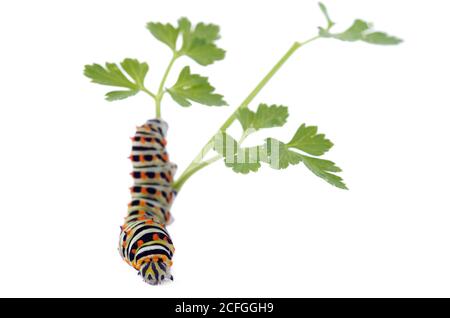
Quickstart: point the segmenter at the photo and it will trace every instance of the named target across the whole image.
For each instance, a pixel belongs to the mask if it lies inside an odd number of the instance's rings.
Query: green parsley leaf
[[[319,5],[320,9],[324,15],[326,19],[327,23],[327,28],[330,29],[335,23],[330,19],[327,8],[326,7],[323,3],[319,2]]]
[[[148,24],[147,22],[147,28],[155,38],[164,43],[172,49],[172,51],[175,51],[176,49],[177,40],[179,32],[179,29],[168,23],[166,24],[149,22]]]
[[[130,77],[133,81],[130,80],[118,66],[116,63],[106,63],[104,67],[98,64],[86,65],[85,64],[84,75],[91,79],[93,83],[110,86],[126,88],[130,90],[116,91],[111,91],[106,94],[106,99],[109,101],[113,101],[123,99],[135,95],[144,88],[144,80],[149,68],[146,62],[141,63],[137,60],[128,58],[123,60],[120,64],[123,69]]]
[[[190,21],[186,18],[181,18],[178,22],[178,28],[182,35],[183,39],[183,44],[178,54],[188,56],[201,65],[205,66],[214,63],[215,61],[222,60],[225,56],[225,51],[222,49],[216,46],[215,41],[220,38],[219,31],[219,26],[211,24],[198,23],[194,29],[192,29]]]
[[[213,93],[215,89],[208,81],[208,78],[195,74],[191,74],[189,66],[185,66],[180,73],[176,83],[172,87],[167,90],[173,99],[180,105],[186,107],[191,106],[191,101],[210,106],[222,106],[227,104],[223,99],[222,95]]]
[[[252,127],[255,115],[255,112],[254,112],[247,108],[240,108],[236,113],[236,117],[240,123],[244,131],[246,131]]]
[[[215,135],[213,149],[224,157],[224,162],[226,166],[232,168],[233,172],[245,174],[258,171],[261,166],[261,162],[267,163],[272,169],[285,169],[290,166],[299,164],[301,162],[313,173],[327,182],[341,189],[347,189],[347,188],[341,177],[333,173],[341,172],[340,168],[336,166],[334,162],[327,160],[307,156],[290,149],[293,147],[273,138],[266,138],[264,145],[244,148],[241,148],[236,140],[224,132]],[[312,129],[313,127],[308,127],[301,125],[301,136],[316,136],[317,129]]]
[[[247,108],[239,109],[236,115],[244,131],[252,128],[253,129],[257,130],[265,128],[279,127],[283,126],[286,122],[288,115],[288,108],[284,106],[280,106],[274,105],[268,106],[265,104],[260,104],[256,112],[251,111]]]
[[[302,160],[306,167],[316,175],[331,184],[339,188],[344,189],[348,189],[341,177],[329,172],[341,172],[341,169],[335,165],[332,161],[315,158],[302,155]]]
[[[189,36],[191,29],[191,25],[192,25],[188,18],[184,17],[183,17],[178,20],[178,28],[181,32],[183,37],[183,41],[186,42],[185,39],[185,38]]]
[[[363,20],[357,19],[348,29],[341,33],[330,33],[326,30],[320,28],[319,35],[323,37],[333,38],[344,41],[348,41],[352,42],[357,41],[362,41],[373,44],[384,45],[393,45],[398,44],[402,42],[402,40],[394,36],[391,36],[385,33],[371,30],[371,25]]]
[[[302,161],[301,155],[296,152],[289,150],[286,144],[276,139],[272,138],[267,138],[264,147],[265,156],[261,157],[262,160],[270,165],[271,168],[276,169],[284,169],[291,165],[295,165]]]
[[[141,89],[144,88],[144,81],[149,69],[148,64],[144,62],[142,63],[141,63],[136,59],[125,58],[121,63],[122,68],[126,71],[129,76],[134,80],[136,85]]]
[[[261,166],[260,161],[258,158],[258,153],[259,147],[253,147],[251,148],[240,148],[235,156],[230,160],[225,160],[225,166],[232,168],[233,171],[237,173],[246,174],[250,172],[256,172]]]
[[[284,106],[271,105],[270,107],[265,104],[260,104],[256,112],[255,117],[253,122],[253,126],[256,130],[264,128],[280,127],[285,124],[288,116],[288,108]]]
[[[210,24],[198,23],[195,28],[194,32],[193,32],[195,36],[208,42],[212,42],[217,40],[220,39],[220,29],[218,25]]]
[[[260,168],[259,155],[260,147],[240,148],[237,141],[233,137],[223,132],[216,135],[214,139],[213,149],[217,152],[224,157],[224,162],[226,166],[232,168],[233,172],[239,173],[246,174],[250,172],[256,172]]]
[[[111,91],[105,94],[107,101],[112,101],[121,100],[135,95],[140,91],[136,90],[128,90],[126,91]]]
[[[382,45],[394,45],[398,44],[402,42],[402,40],[396,37],[385,34],[387,33],[381,32],[371,32],[373,33],[366,34],[362,40],[368,43]]]
[[[317,126],[307,126],[303,123],[298,129],[292,138],[288,143],[288,146],[301,150],[309,154],[317,156],[323,155],[326,152],[334,145],[330,140],[326,139],[324,134],[317,134]]]
[[[219,154],[224,157],[228,157],[230,158],[234,157],[237,153],[239,149],[239,146],[237,141],[232,137],[226,133],[225,132],[221,132],[217,134],[216,135],[213,140],[213,149]]]
[[[290,151],[289,146],[273,138],[268,138],[264,147],[266,148],[266,157],[261,157],[262,160],[270,164],[270,167],[277,169],[284,169],[291,165],[295,165],[301,162],[303,162],[307,168],[315,174],[329,183],[341,189],[347,189],[346,185],[343,182],[342,178],[329,172],[339,172],[343,171],[331,161],[307,156],[291,150]]]
[[[343,41],[353,41],[362,40],[364,32],[370,29],[370,25],[366,22],[358,19],[359,20],[355,20],[353,24],[348,29],[341,33],[334,35],[334,37]]]
[[[214,63],[215,61],[222,60],[225,56],[225,51],[217,46],[215,43],[220,37],[220,30],[219,26],[212,24],[199,23],[193,28],[191,22],[186,18],[184,17],[179,19],[177,28],[170,24],[166,24],[149,22],[147,28],[155,38],[169,46],[173,52],[177,54],[177,57],[184,55],[189,57],[201,65],[205,66]],[[182,43],[181,48],[177,51],[177,40],[181,33]]]
[[[123,73],[115,63],[106,63],[106,68],[98,64],[86,65],[85,64],[84,75],[90,78],[93,83],[112,86],[123,87],[132,89],[136,89],[136,85],[129,80]]]

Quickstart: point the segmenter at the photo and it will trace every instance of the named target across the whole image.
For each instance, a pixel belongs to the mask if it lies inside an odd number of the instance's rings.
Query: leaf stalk
[[[161,81],[156,95],[153,96],[155,101],[156,114],[156,118],[161,118],[161,103],[165,92],[164,87],[165,83],[172,68],[174,64],[174,63],[179,56],[177,52],[175,50],[171,59],[165,71]]]

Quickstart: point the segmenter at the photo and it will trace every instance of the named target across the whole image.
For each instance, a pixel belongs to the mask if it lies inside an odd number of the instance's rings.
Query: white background
[[[170,297],[221,296],[225,297],[406,296],[450,296],[449,213],[449,82],[448,1],[326,1],[337,30],[347,28],[356,17],[376,23],[374,27],[405,39],[401,46],[387,47],[322,39],[299,50],[255,100],[252,109],[260,102],[289,105],[290,119],[284,128],[262,133],[249,139],[249,146],[269,135],[286,141],[302,122],[318,126],[336,145],[326,156],[344,169],[343,176],[351,191],[343,191],[326,184],[300,165],[280,172],[267,168],[248,176],[237,175],[218,162],[190,179],[172,207],[176,222],[168,228],[176,246],[173,271],[175,282],[156,287],[144,284],[134,271],[121,260],[116,249],[119,231],[129,198],[131,164],[127,159],[134,127],[155,115],[150,99],[143,95],[110,104],[102,98],[108,88],[90,83],[82,74],[84,64],[120,61],[127,56],[149,61],[148,85],[154,90],[169,59],[169,50],[151,37],[144,24],[149,21],[175,22],[180,16],[221,25],[222,45],[228,52],[225,60],[205,68],[181,58],[168,82],[174,81],[180,68],[189,62],[194,72],[210,76],[210,81],[231,105],[227,108],[179,107],[166,95],[162,116],[170,123],[168,152],[182,170],[230,113],[294,41],[309,38],[324,21],[315,1],[107,1],[3,1],[0,5],[0,85],[2,89],[0,103],[0,218],[2,243],[0,257],[0,296],[79,296]]]

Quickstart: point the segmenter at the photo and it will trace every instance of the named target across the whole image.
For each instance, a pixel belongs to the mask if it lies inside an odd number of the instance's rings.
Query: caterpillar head
[[[164,225],[159,222],[156,218],[146,218],[148,219],[128,222],[121,228],[119,251],[122,257],[127,263],[135,268],[147,283],[154,285],[159,284],[166,280],[172,280],[173,278],[170,272],[174,250],[172,242],[166,230]]]
[[[143,279],[147,283],[151,285],[157,285],[162,283],[166,280],[173,280],[173,276],[171,275],[170,270],[171,262],[164,261],[161,259],[156,260],[151,260],[141,265],[138,273]]]

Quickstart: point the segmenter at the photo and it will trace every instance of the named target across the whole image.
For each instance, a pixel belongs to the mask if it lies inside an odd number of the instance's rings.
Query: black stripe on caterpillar
[[[165,227],[171,222],[170,208],[175,196],[172,186],[173,179],[176,169],[176,165],[170,162],[165,148],[166,144],[165,138],[168,127],[167,123],[160,119],[153,119],[148,121],[143,125],[137,127],[135,135],[132,139],[132,152],[130,156],[133,166],[132,176],[134,184],[131,188],[132,201],[128,204],[128,214],[121,229],[119,244],[119,251],[122,258],[130,265],[135,268],[147,283],[154,285],[159,284],[165,280],[173,278],[170,271],[174,249],[172,241]]]

